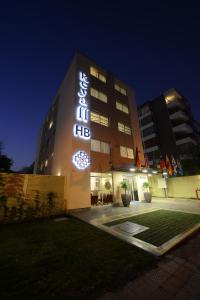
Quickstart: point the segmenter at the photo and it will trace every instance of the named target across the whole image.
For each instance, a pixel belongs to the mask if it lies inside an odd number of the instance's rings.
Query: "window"
[[[123,146],[120,146],[120,153],[121,157],[123,157],[133,159],[134,157],[133,150],[134,149]]]
[[[139,116],[141,116],[149,112],[150,112],[150,108],[149,105],[145,105],[138,110]]]
[[[90,89],[90,94],[91,96],[96,98],[101,101],[105,103],[107,103],[107,95],[93,88]]]
[[[142,136],[145,137],[155,132],[154,130],[154,126],[152,126],[147,128],[143,130],[142,131]]]
[[[108,154],[110,153],[110,148],[108,143],[100,141],[100,140],[91,139],[91,150],[97,152],[105,153]]]
[[[91,121],[99,124],[103,126],[109,127],[108,117],[106,117],[97,113],[93,112],[91,112],[90,117],[91,117]]]
[[[141,120],[140,121],[141,126],[144,126],[151,122],[152,122],[153,118],[152,120],[152,115],[150,115],[146,117]]]
[[[155,136],[154,138],[152,138],[148,140],[144,141],[144,148],[150,148],[156,146],[158,144],[158,140]]]
[[[117,109],[127,114],[129,114],[129,110],[127,106],[117,101],[116,102],[116,109]]]
[[[46,168],[48,164],[48,160],[45,160],[45,166]]]
[[[127,94],[126,90],[117,84],[114,84],[114,86],[115,90],[116,90],[122,94],[126,96]]]
[[[98,69],[92,66],[90,68],[90,74],[98,79],[103,82],[106,83],[106,77],[101,73],[100,73]]]
[[[118,129],[119,131],[129,135],[131,135],[131,128],[122,123],[118,122]]]

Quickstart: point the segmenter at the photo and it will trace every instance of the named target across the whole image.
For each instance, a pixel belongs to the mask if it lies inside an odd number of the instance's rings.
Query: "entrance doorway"
[[[138,196],[137,185],[135,180],[135,176],[131,174],[130,175],[128,174],[124,174],[123,179],[123,181],[127,181],[129,188],[128,194],[129,193],[131,197],[131,201],[138,201]]]

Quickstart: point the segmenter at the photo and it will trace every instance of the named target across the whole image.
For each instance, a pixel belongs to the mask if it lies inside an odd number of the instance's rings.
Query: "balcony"
[[[149,127],[153,126],[154,124],[151,120],[149,123],[143,126],[140,126],[140,129],[143,130],[147,129]]]
[[[146,112],[145,114],[139,115],[139,120],[141,120],[147,117],[148,116],[152,115],[151,111]]]
[[[172,109],[179,108],[184,109],[186,106],[183,102],[177,99],[175,100],[174,100],[170,102],[167,103],[167,107],[168,109]]]
[[[181,145],[189,143],[191,143],[195,145],[197,145],[197,144],[196,140],[190,137],[185,137],[187,138],[183,138],[176,141],[176,145]]]
[[[185,121],[189,120],[189,118],[186,113],[180,110],[176,112],[171,114],[170,116],[170,120],[177,121]]]
[[[185,123],[183,124],[178,125],[174,127],[173,128],[173,132],[176,133],[184,133],[189,134],[193,132],[193,128],[189,125]]]
[[[156,133],[152,133],[142,138],[143,143],[144,142],[152,138],[156,137]]]
[[[147,153],[154,151],[159,149],[157,145],[155,146],[154,146],[150,148],[144,149],[144,152]]]

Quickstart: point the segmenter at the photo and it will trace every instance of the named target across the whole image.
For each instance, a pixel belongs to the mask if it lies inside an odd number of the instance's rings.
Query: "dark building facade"
[[[162,94],[162,95],[150,101],[146,102],[138,108],[139,119],[143,145],[145,155],[147,156],[150,166],[159,164],[160,157],[165,158],[167,154],[169,157],[174,156],[175,159],[179,159],[182,163],[182,165],[186,172],[192,173],[196,171],[199,158],[200,141],[199,134],[199,124],[194,120],[188,101],[180,92],[175,89],[170,89]]]

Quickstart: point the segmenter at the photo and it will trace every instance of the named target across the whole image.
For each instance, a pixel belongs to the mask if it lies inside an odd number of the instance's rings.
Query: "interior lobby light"
[[[130,168],[129,171],[134,172],[136,169],[137,168]]]
[[[153,174],[157,174],[159,172],[157,170],[153,170],[152,172]]]
[[[143,173],[147,173],[149,171],[147,169],[143,169],[142,171]]]

